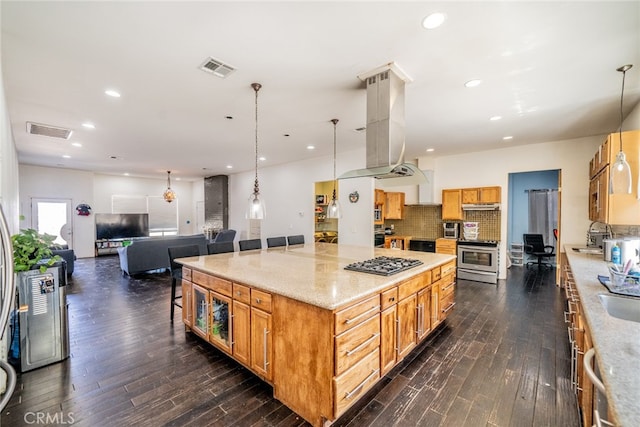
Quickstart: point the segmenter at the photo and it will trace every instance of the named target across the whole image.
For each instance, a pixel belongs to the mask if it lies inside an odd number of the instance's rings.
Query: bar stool
[[[304,235],[293,235],[287,237],[288,243],[290,245],[304,244]]]
[[[196,256],[200,256],[200,249],[198,245],[183,245],[181,246],[169,247],[168,252],[170,264],[170,269],[172,278],[171,291],[171,311],[170,309],[171,320],[173,323],[174,312],[175,306],[182,308],[182,305],[176,302],[177,298],[181,300],[182,296],[176,296],[176,288],[177,282],[182,280],[182,264],[175,262],[175,259]]]
[[[214,242],[207,245],[208,254],[212,254],[227,253],[234,252],[234,246],[233,241],[228,241],[226,242]]]
[[[286,239],[283,235],[282,237],[271,237],[266,239],[268,248],[275,247],[287,246]]]
[[[246,240],[241,240],[238,242],[240,251],[253,250],[258,249],[262,249],[261,239],[250,239]]]

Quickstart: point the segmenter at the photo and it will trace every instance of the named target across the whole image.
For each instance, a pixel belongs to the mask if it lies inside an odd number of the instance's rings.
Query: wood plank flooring
[[[17,388],[0,419],[2,426],[45,425],[107,426],[303,426],[307,423],[272,397],[272,389],[236,362],[184,330],[178,308],[174,324],[169,321],[170,276],[165,273],[147,274],[132,278],[121,275],[117,255],[78,260],[68,295],[71,351],[70,359],[19,375]],[[508,278],[497,286],[462,280],[458,280],[456,308],[446,322],[402,363],[391,371],[365,398],[336,422],[335,426],[579,426],[577,403],[569,382],[570,356],[563,316],[563,294],[553,283],[554,270],[540,272],[513,266]]]

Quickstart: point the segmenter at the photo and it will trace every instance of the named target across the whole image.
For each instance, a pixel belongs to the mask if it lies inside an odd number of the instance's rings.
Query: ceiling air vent
[[[54,138],[59,138],[67,140],[71,137],[72,131],[73,130],[43,124],[39,124],[31,122],[26,122],[27,126],[27,131],[29,134],[46,136]]]
[[[228,64],[224,64],[223,62],[213,58],[209,57],[201,64],[199,68],[204,71],[215,75],[221,78],[225,78],[234,71],[235,71],[235,67]]]

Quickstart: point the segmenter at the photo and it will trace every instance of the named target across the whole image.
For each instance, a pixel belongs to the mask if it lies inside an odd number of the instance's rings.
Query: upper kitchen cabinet
[[[375,189],[374,204],[374,224],[379,225],[384,224],[384,218],[385,194],[384,190],[379,189]]]
[[[442,220],[463,220],[462,201],[462,189],[442,189]]]
[[[405,193],[401,192],[385,192],[384,219],[404,219]]]
[[[622,132],[622,149],[631,168],[632,184],[632,194],[609,194],[609,184],[610,168],[620,150],[620,142],[619,133],[610,134],[600,147],[589,164],[591,180],[589,186],[589,220],[616,225],[640,225],[640,200],[638,200],[638,189],[639,167],[638,157],[640,149],[640,130]]]
[[[497,186],[492,187],[470,188],[462,189],[462,204],[501,203],[501,187]]]

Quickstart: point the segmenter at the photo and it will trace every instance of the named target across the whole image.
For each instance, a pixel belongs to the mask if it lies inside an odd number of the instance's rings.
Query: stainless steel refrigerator
[[[53,267],[49,267],[46,272],[42,273],[37,269],[18,273],[17,278],[17,294],[19,318],[21,373],[65,359],[69,356],[69,346],[68,315],[66,297],[66,275],[63,267],[60,263]]]

